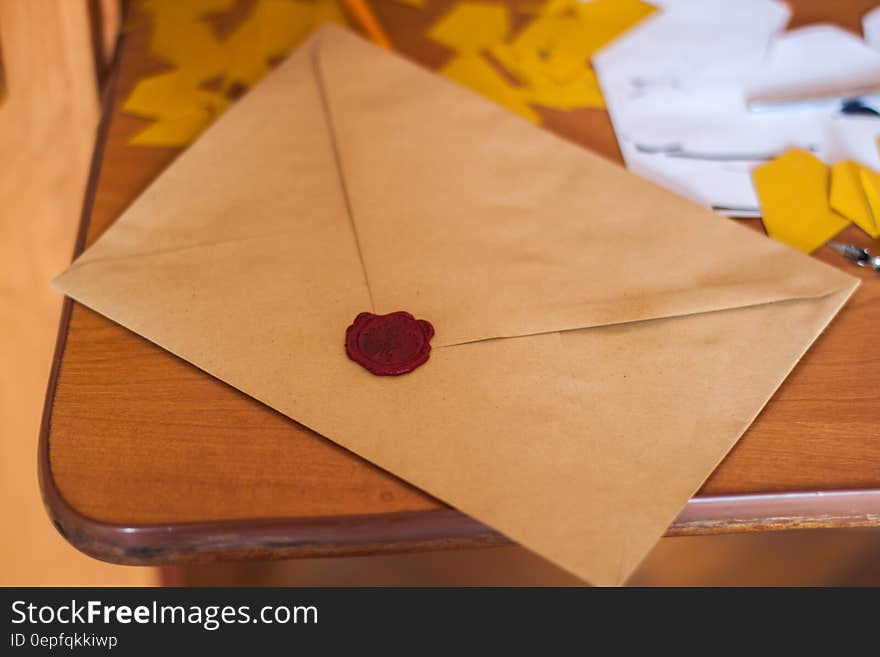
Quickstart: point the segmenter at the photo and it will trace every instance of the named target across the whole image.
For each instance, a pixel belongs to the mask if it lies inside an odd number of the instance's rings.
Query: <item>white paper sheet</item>
[[[877,141],[880,131],[880,118],[852,117],[835,117],[827,122],[828,159],[830,163],[851,159],[875,171],[880,172],[880,152]]]
[[[863,15],[862,25],[864,40],[868,45],[875,49],[880,50],[880,6]]]
[[[833,25],[812,25],[782,35],[772,40],[765,64],[758,68],[747,87],[748,98],[783,96],[789,94],[822,97],[824,91],[841,89],[848,90],[880,86],[880,53],[872,48],[854,34]],[[841,94],[845,98],[851,94]]]

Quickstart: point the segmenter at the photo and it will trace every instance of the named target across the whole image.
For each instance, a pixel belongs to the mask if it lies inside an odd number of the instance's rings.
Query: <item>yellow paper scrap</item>
[[[178,0],[140,0],[139,4],[142,10],[153,14],[155,18],[161,16],[168,19],[174,19],[183,22],[190,22],[214,14],[221,14],[233,8],[237,0],[189,0],[185,3]]]
[[[346,25],[347,21],[344,13],[338,1],[336,0],[313,0],[314,12],[308,33],[326,23],[331,22],[341,25]]]
[[[147,78],[138,83],[123,104],[123,111],[139,116],[159,118],[156,122],[134,136],[129,143],[137,145],[175,146],[188,143],[213,121],[230,103],[222,94],[199,87],[199,77],[189,70],[176,70]]]
[[[145,79],[138,83],[123,105],[123,111],[140,116],[159,117],[159,120],[137,134],[130,140],[130,144],[141,145],[173,146],[188,143],[194,138],[228,107],[230,101],[219,93],[199,88],[197,82],[188,71],[173,71]]]
[[[545,5],[541,3],[537,3],[535,4],[517,4],[513,9],[514,13],[525,15],[535,15],[541,13]]]
[[[853,161],[845,161],[836,163],[832,168],[830,194],[830,205],[835,211],[855,223],[873,238],[880,238],[880,186],[880,174],[861,166]]]
[[[199,16],[225,12],[232,8],[235,4],[236,0],[187,0],[187,2],[180,2],[180,0],[142,0],[140,4],[146,11],[160,11],[166,15],[177,14],[188,17]]]
[[[486,20],[491,8],[500,9],[497,5],[482,3],[462,3],[453,8],[432,30],[429,36],[460,53],[472,53],[486,50],[524,90],[530,103],[554,109],[567,110],[584,107],[605,107],[598,82],[589,62],[590,58],[598,49],[654,11],[654,7],[638,0],[594,0],[584,3],[577,0],[549,0],[539,7],[535,18],[511,40],[507,39],[507,22],[496,18]]]
[[[174,146],[187,143],[193,140],[214,120],[215,116],[207,112],[190,112],[174,117],[165,117],[161,120],[154,123],[134,136],[129,143],[133,145]]]
[[[870,169],[862,168],[859,173],[860,179],[870,213],[865,222],[855,222],[873,238],[880,238],[880,175]]]
[[[638,0],[594,0],[584,3],[577,0],[550,0],[539,13],[539,17],[530,23],[512,42],[511,47],[522,68],[536,70],[543,70],[550,76],[566,83],[575,69],[587,67],[590,57],[600,48],[653,12],[655,8]]]
[[[558,78],[560,69],[571,67],[572,57],[570,52],[561,54],[556,52],[556,38],[572,20],[548,15],[549,8],[545,8],[511,43],[498,43],[491,51],[493,56],[524,86],[530,85],[537,78],[548,78],[551,70],[556,70]],[[586,67],[587,59],[585,54],[581,66]],[[555,4],[552,0],[548,5]]]
[[[764,225],[769,236],[804,252],[809,253],[828,241],[849,224],[849,220],[833,211],[829,204],[830,181],[831,173],[830,168],[809,152],[799,149],[794,149],[773,160],[754,169],[752,175],[760,202]]]
[[[528,99],[535,104],[553,109],[566,110],[587,107],[602,107],[604,102],[599,85],[594,72],[588,68],[578,77],[563,84],[559,84],[548,78],[540,77],[533,78],[527,93]]]
[[[123,111],[146,116],[156,115],[169,116],[179,116],[186,113],[207,111],[219,114],[228,102],[219,94],[199,87],[199,79],[187,70],[177,70],[149,77],[138,83],[123,104]]]
[[[288,0],[264,0],[257,4],[248,18],[242,22],[223,45],[230,59],[226,76],[226,84],[227,88],[237,83],[249,87],[258,81],[270,68],[271,59],[281,56],[306,37],[314,26],[313,18],[317,8],[300,2],[292,2]]]
[[[588,69],[590,52],[585,46],[588,27],[580,22],[574,14],[561,17],[547,16],[536,19],[513,44],[512,49],[517,54],[521,73],[527,78],[535,74],[543,74],[560,83],[567,83],[581,71]]]
[[[521,89],[509,84],[495,68],[484,58],[478,54],[464,54],[455,58],[441,70],[442,74],[466,86],[535,123],[540,123],[540,116],[528,105],[527,94]]]
[[[489,48],[506,38],[510,30],[509,12],[506,6],[487,2],[461,2],[432,26],[428,33],[429,38],[461,54],[478,52]]]
[[[144,10],[153,16],[153,32],[151,37],[150,52],[159,61],[176,67],[184,62],[192,75],[206,79],[219,75],[223,70],[225,62],[225,55],[212,27],[205,19],[208,15],[230,10],[235,3],[231,0],[199,0],[184,3],[174,0],[146,0],[141,4]]]
[[[150,47],[153,58],[172,66],[174,70],[140,80],[124,103],[123,111],[156,121],[132,138],[129,143],[139,145],[182,146],[190,142],[230,105],[230,98],[241,89],[251,86],[267,73],[273,64],[307,37],[316,28],[328,21],[345,23],[345,17],[336,0],[256,0],[249,14],[226,38],[221,40],[207,19],[210,15],[230,10],[235,4],[235,0],[142,0],[140,7],[154,19]]]
[[[555,17],[573,14],[576,10],[576,5],[581,0],[547,0],[540,8],[538,13],[547,17]]]
[[[584,39],[584,46],[591,55],[609,43],[617,37],[656,11],[656,7],[640,0],[590,0],[585,2],[575,1],[576,10],[582,24],[587,27],[583,35]]]

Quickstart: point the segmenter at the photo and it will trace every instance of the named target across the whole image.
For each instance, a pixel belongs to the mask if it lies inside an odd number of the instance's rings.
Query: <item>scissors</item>
[[[880,273],[880,256],[872,256],[867,249],[851,244],[846,244],[834,242],[830,242],[828,245],[839,254],[861,267],[870,267],[876,272]]]

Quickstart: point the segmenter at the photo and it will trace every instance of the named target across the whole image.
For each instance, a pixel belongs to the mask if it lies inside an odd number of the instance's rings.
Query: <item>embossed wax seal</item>
[[[367,312],[360,313],[346,331],[345,349],[348,356],[373,374],[383,376],[395,376],[410,372],[425,363],[429,358],[431,349],[430,341],[434,334],[434,328],[428,321],[415,319],[410,313],[399,311],[384,315],[377,315]]]

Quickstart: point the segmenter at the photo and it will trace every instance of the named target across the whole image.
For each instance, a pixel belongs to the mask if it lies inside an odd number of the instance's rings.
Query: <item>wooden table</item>
[[[202,559],[319,556],[504,544],[507,539],[93,312],[68,300],[64,308],[54,365],[48,389],[39,452],[41,484],[47,508],[58,529],[77,548],[100,559],[131,564],[170,564]],[[814,256],[864,278],[863,286],[803,359],[753,425],[668,530],[670,535],[792,528],[880,525],[880,276],[855,268],[825,247]],[[164,69],[147,55],[151,24],[135,14],[120,47],[108,91],[76,252],[91,243],[178,153],[179,149],[130,146],[126,142],[147,122],[121,113],[120,105],[138,78]],[[432,68],[442,64],[450,53],[423,38],[424,30],[452,0],[431,0],[429,10],[420,11],[389,0],[376,0],[376,11],[398,49]],[[607,115],[599,110],[542,113],[547,127],[616,161],[621,161]],[[859,16],[875,2],[797,2],[794,25],[831,19],[858,32]],[[880,245],[852,226],[839,237],[880,251]]]

